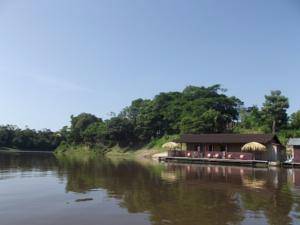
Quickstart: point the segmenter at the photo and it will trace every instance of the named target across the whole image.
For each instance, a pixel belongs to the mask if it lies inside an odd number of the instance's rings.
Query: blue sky
[[[22,127],[26,125],[36,129],[49,128],[56,130],[69,123],[69,115],[84,112],[93,113],[101,117],[107,118],[110,112],[118,112],[136,98],[150,98],[159,92],[181,90],[187,85],[212,85],[218,83],[228,90],[228,95],[236,95],[248,105],[261,105],[265,94],[274,89],[280,89],[290,100],[290,112],[300,109],[300,72],[300,0],[294,0],[158,0],[42,0],[0,0],[0,124],[15,124]]]

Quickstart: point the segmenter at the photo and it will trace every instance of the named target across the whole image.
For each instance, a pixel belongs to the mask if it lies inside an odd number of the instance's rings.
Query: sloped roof
[[[182,134],[180,138],[176,140],[176,142],[183,143],[200,143],[221,144],[228,144],[233,143],[240,144],[252,142],[257,142],[262,144],[266,144],[270,142],[274,142],[280,144],[280,142],[276,135],[270,134],[225,134],[221,133],[223,134]]]
[[[288,144],[286,145],[295,146],[300,146],[300,138],[291,138],[288,140]]]

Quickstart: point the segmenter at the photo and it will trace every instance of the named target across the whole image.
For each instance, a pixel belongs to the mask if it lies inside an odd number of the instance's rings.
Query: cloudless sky
[[[219,83],[228,90],[227,94],[237,96],[248,106],[255,104],[261,106],[265,94],[274,89],[280,89],[290,100],[290,113],[300,108],[300,0],[125,0],[0,0],[0,124],[15,124],[22,127],[26,125],[35,129],[50,128],[56,130],[69,123],[70,114],[89,112],[108,119],[110,112],[118,112],[136,98],[151,98],[160,92],[171,91],[180,91],[187,85],[205,86]]]

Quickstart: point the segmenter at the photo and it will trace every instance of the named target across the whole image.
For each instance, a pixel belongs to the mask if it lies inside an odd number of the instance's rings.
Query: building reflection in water
[[[209,165],[195,165],[173,164],[166,164],[166,171],[176,176],[176,180],[173,176],[172,180],[178,182],[184,180],[185,185],[196,187],[198,185],[199,189],[208,189],[216,191],[222,191],[225,193],[233,193],[239,200],[234,202],[240,210],[242,215],[248,214],[253,218],[266,218],[269,224],[295,224],[295,220],[299,222],[300,203],[299,205],[300,193],[300,170],[296,169],[283,169],[274,167],[266,168],[236,167]]]
[[[291,168],[287,169],[287,171],[288,183],[292,185],[292,187],[296,188],[300,188],[300,169],[294,169]]]
[[[173,164],[166,164],[166,171],[162,171],[162,178],[171,181],[182,180],[191,181],[195,180],[200,181],[208,181],[220,183],[228,183],[238,185],[243,185],[250,188],[265,188],[269,187],[278,188],[278,184],[286,181],[288,176],[291,176],[290,172],[277,168],[262,168],[240,167],[221,166],[213,165],[193,165],[177,164],[171,163]],[[168,179],[171,175],[173,179]],[[166,174],[170,175],[166,178]],[[299,184],[300,182],[300,174],[299,176]],[[293,182],[296,180],[294,178]]]
[[[148,165],[133,161],[121,161],[117,162],[106,159],[94,159],[82,161],[33,156],[0,156],[0,170],[5,171],[2,180],[9,179],[9,175],[18,172],[35,171],[51,171],[52,175],[58,177],[59,182],[64,181],[66,192],[85,193],[104,189],[107,197],[117,200],[119,206],[127,210],[130,214],[141,213],[148,213],[150,224],[157,225],[165,224],[184,225],[192,225],[196,224],[207,225],[248,224],[273,224],[277,225],[300,224],[300,170],[296,169],[236,167],[212,165],[168,164]],[[98,207],[103,203],[93,205]]]

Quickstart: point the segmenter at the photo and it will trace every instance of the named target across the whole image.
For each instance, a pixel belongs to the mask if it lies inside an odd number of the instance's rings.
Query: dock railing
[[[207,152],[189,151],[174,150],[170,150],[169,152],[168,150],[168,157],[179,157],[198,158],[207,158],[226,159],[230,159],[235,160],[233,159],[240,160],[251,160],[253,159],[253,155],[252,153],[240,152],[229,152],[213,151]]]

